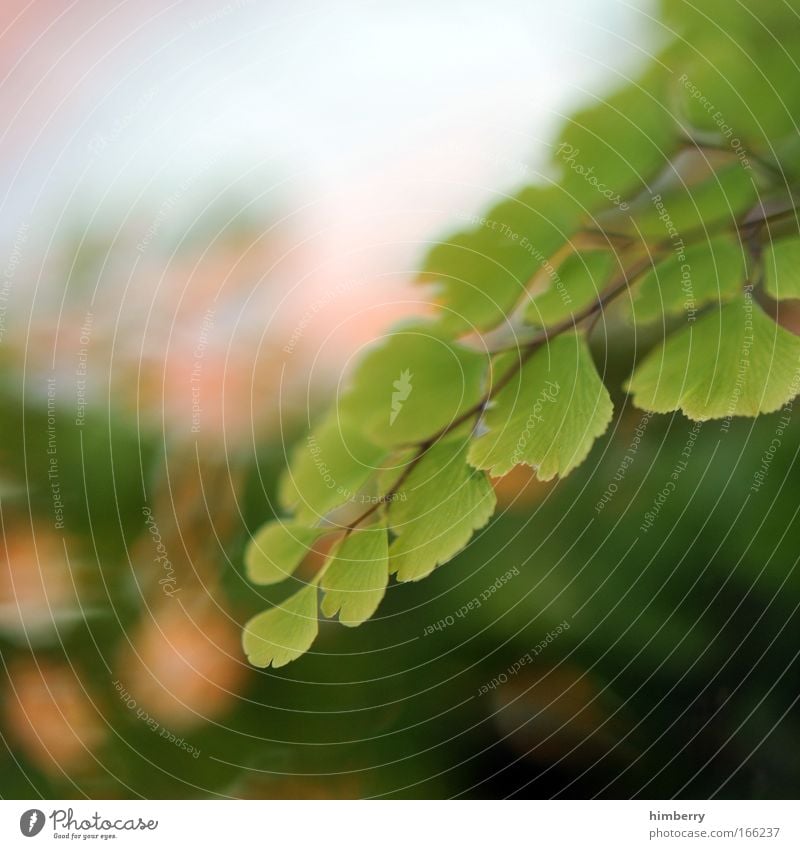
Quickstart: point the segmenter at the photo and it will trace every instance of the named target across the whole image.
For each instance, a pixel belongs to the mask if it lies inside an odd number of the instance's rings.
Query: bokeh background
[[[644,418],[617,393],[618,420],[584,466],[566,481],[544,486],[518,471],[497,485],[502,509],[466,552],[420,585],[393,586],[376,618],[354,632],[328,623],[311,653],[283,670],[254,670],[241,656],[240,625],[276,596],[247,584],[241,556],[250,534],[273,513],[274,486],[287,452],[330,398],[354,356],[398,317],[426,312],[429,294],[409,282],[434,240],[546,172],[554,134],[572,110],[634,76],[672,36],[656,4],[598,0],[405,3],[218,0],[60,3],[6,0],[0,8],[0,396],[0,649],[2,653],[0,791],[2,797],[193,798],[792,796],[798,792],[798,464],[800,425],[790,420],[758,493],[749,489],[778,428],[778,417],[701,428],[680,486],[648,533],[631,545],[646,512],[683,452],[692,427],[681,416]],[[605,366],[608,385],[619,386],[629,370],[633,340],[620,335]],[[543,640],[547,649],[501,686],[485,687]],[[453,614],[482,593],[487,600],[463,619]]]

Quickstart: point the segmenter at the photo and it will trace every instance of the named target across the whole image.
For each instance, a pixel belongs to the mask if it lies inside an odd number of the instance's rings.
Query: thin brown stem
[[[518,348],[508,350],[520,350],[519,360],[499,380],[495,382],[481,400],[425,441],[417,445],[417,451],[392,487],[372,505],[345,528],[345,532],[349,534],[377,511],[384,504],[390,501],[428,451],[440,440],[473,417],[479,417],[491,400],[507,385],[530,358],[542,345],[596,313],[600,313],[602,309],[622,293],[650,264],[649,256],[634,264],[630,270],[621,274],[619,279],[591,304],[574,316],[555,325],[549,329],[544,329],[534,338],[525,343],[522,349]]]
[[[430,438],[419,444],[417,452],[405,468],[397,480],[390,489],[365,511],[348,525],[345,528],[345,533],[349,534],[387,502],[397,493],[410,474],[425,454],[439,438],[439,434]]]
[[[426,440],[416,445],[416,452],[391,488],[364,512],[344,528],[348,535],[394,497],[428,451],[441,439],[472,418],[478,419],[489,403],[514,377],[543,344],[590,318],[598,319],[604,308],[620,295],[647,270],[652,266],[653,256],[674,248],[674,240],[668,239],[653,245],[646,255],[637,260],[620,274],[598,298],[581,310],[549,328],[543,328],[541,332],[521,345],[493,351],[492,355],[516,350],[520,352],[519,360],[495,382],[481,400]],[[738,222],[732,228],[726,224],[719,232],[734,232],[753,249],[763,228],[767,225],[799,213],[794,204],[791,208]],[[699,228],[688,233],[682,240],[683,244],[690,244],[696,239],[708,238],[714,228]],[[627,248],[633,245],[633,237],[614,234],[620,243],[619,247]],[[550,259],[557,259],[574,251],[576,247],[574,243],[561,249]],[[586,227],[578,236],[587,237],[609,235]],[[536,279],[536,274],[529,283]]]

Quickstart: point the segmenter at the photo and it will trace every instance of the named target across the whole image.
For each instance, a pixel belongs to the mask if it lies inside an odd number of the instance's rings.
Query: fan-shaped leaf
[[[576,113],[565,126],[555,150],[554,160],[563,170],[563,185],[594,208],[623,203],[625,198],[645,186],[657,170],[664,167],[675,146],[675,121],[665,107],[665,84],[660,69],[656,68],[635,83],[622,88],[607,98]]]
[[[493,476],[503,476],[516,465],[524,463],[535,467],[540,480],[549,480],[558,475],[565,476],[583,462],[596,438],[605,431],[612,417],[613,408],[609,395],[598,374],[583,336],[570,331],[559,336],[538,350],[522,367],[516,375],[498,394],[484,419],[489,431],[475,440],[470,449],[469,460],[476,468],[489,470]],[[510,354],[499,371],[513,366],[519,355]]]
[[[419,279],[421,283],[434,283],[438,290],[438,300],[445,307],[441,316],[441,326],[454,335],[476,329],[487,330],[503,322],[524,294],[526,284],[560,246],[569,239],[581,220],[583,210],[574,196],[558,187],[530,186],[512,199],[503,202],[476,219],[475,226],[436,245],[426,259]]]
[[[339,612],[339,621],[346,626],[358,626],[371,617],[377,609],[385,593],[388,580],[388,532],[385,526],[354,531],[343,540],[327,565],[321,580],[321,587],[325,594],[321,605],[323,613],[330,618]]]
[[[322,536],[331,531],[320,528],[311,528],[297,524],[287,523],[277,520],[264,525],[252,538],[245,551],[245,562],[248,578],[256,584],[272,584],[280,582],[291,575],[306,555],[313,544]]]
[[[682,313],[692,316],[702,306],[715,301],[725,301],[734,297],[740,292],[746,271],[743,250],[738,241],[730,237],[720,237],[679,250],[674,250],[642,278],[632,308],[633,319],[638,322],[647,322]]]
[[[286,665],[308,651],[317,635],[318,631],[317,596],[318,590],[316,584],[309,584],[280,605],[258,614],[246,623],[243,638],[243,647],[248,660],[256,667],[264,668],[271,665],[276,668]]]
[[[661,413],[682,410],[690,419],[703,420],[734,416],[752,416],[777,410],[800,390],[800,339],[777,325],[751,300],[742,297],[720,309],[709,312],[696,322],[671,335],[638,366],[627,385],[637,407]]]
[[[428,450],[403,481],[389,507],[390,526],[397,537],[390,546],[390,571],[396,572],[398,581],[416,581],[430,574],[435,568],[451,559],[468,543],[474,532],[486,524],[495,510],[496,497],[486,475],[469,467],[466,461],[467,443],[461,438],[437,444]]]
[[[282,476],[279,493],[280,504],[287,510],[293,510],[300,521],[313,522],[334,508],[353,498],[385,456],[386,451],[369,440],[356,424],[331,416],[298,444],[293,453],[291,464]]]
[[[692,180],[678,169],[667,171],[656,189],[643,192],[630,206],[628,217],[634,226],[634,232],[650,239],[668,240],[674,247],[698,232],[706,232],[711,226],[735,225],[740,215],[755,203],[758,196],[755,173],[736,163],[715,170],[698,155],[694,154],[702,173]],[[694,170],[686,166],[683,171]]]
[[[374,442],[387,446],[420,442],[447,426],[479,401],[488,360],[484,355],[441,337],[428,326],[420,326],[396,331],[379,347],[368,353],[357,369],[350,388],[338,402],[341,418],[358,424]]]
[[[796,116],[800,103],[800,96],[795,85],[786,84],[797,75],[796,56],[788,49],[775,49],[776,38],[769,35],[748,8],[741,17],[742,31],[734,36],[731,18],[736,14],[731,4],[719,4],[725,7],[725,38],[706,30],[695,41],[695,45],[689,54],[681,57],[681,74],[675,77],[673,94],[681,99],[682,111],[692,125],[714,134],[747,164],[750,152],[764,142],[796,131]],[[763,15],[774,4],[756,3],[751,9]],[[714,12],[704,10],[708,20],[713,19]],[[782,42],[786,35],[782,32],[776,37]],[[757,56],[757,62],[742,59]]]
[[[552,270],[548,287],[540,294],[534,296],[526,310],[526,317],[530,322],[544,326],[551,326],[574,315],[597,299],[608,281],[609,276],[616,263],[614,254],[608,250],[588,250],[574,253],[567,256],[557,269]]]
[[[763,257],[766,291],[777,300],[800,298],[800,237],[793,237],[774,242],[765,249]]]

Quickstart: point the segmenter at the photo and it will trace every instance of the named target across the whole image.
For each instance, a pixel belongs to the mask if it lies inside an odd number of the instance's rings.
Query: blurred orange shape
[[[66,555],[61,536],[48,529],[37,526],[33,529],[12,530],[5,536],[0,567],[0,631],[19,641],[35,643],[46,641],[48,637],[54,637],[57,625],[61,622],[81,616],[73,582],[74,574]]]
[[[606,692],[580,668],[562,664],[554,667],[537,665],[519,674],[494,692],[492,696],[495,723],[511,746],[533,760],[543,763],[564,763],[572,767],[583,766],[609,754],[616,759],[625,759],[631,755],[627,744],[619,744],[623,735],[620,720],[612,719],[608,704],[614,704],[613,694]]]
[[[93,764],[106,735],[104,722],[91,694],[85,691],[75,671],[66,665],[28,659],[14,663],[9,669],[9,683],[4,706],[5,724],[11,737],[26,756],[46,773],[53,775],[81,770]]]
[[[223,610],[205,605],[182,604],[176,595],[144,619],[131,636],[132,647],[127,648],[118,666],[118,678],[138,705],[170,729],[182,729],[199,725],[224,713],[232,704],[243,685],[247,672],[240,647],[240,627]]]
[[[540,502],[548,491],[552,488],[551,484],[541,482],[537,480],[535,470],[529,466],[522,464],[516,466],[506,475],[500,478],[493,478],[491,482],[497,496],[499,507],[528,513],[531,507]]]
[[[356,800],[364,797],[365,790],[358,776],[344,774],[329,778],[322,776],[294,776],[274,777],[252,776],[248,777],[231,791],[231,795],[238,799],[303,800]]]

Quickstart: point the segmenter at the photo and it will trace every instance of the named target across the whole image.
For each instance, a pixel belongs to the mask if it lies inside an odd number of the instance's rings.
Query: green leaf
[[[354,627],[360,625],[374,614],[385,594],[389,574],[388,567],[388,532],[385,526],[354,531],[342,541],[326,567],[321,580],[321,587],[325,594],[321,605],[323,613],[330,618],[339,612],[339,621],[346,626]]]
[[[626,387],[637,407],[660,413],[682,410],[689,419],[704,420],[734,416],[752,416],[777,410],[798,393],[799,388],[800,339],[777,325],[751,300],[743,297],[719,309],[714,310],[670,336],[638,366]]]
[[[673,118],[665,107],[666,84],[662,70],[657,68],[639,80],[618,90],[605,99],[576,113],[565,126],[555,147],[554,160],[563,173],[562,183],[566,190],[581,198],[594,209],[623,204],[628,196],[639,192],[667,162],[676,145],[676,126]]]
[[[506,320],[525,293],[526,284],[560,246],[569,239],[580,223],[584,210],[570,193],[557,186],[531,186],[476,218],[472,229],[455,235],[435,246],[427,256],[418,283],[437,285],[437,302],[443,305],[440,323],[446,332],[456,335],[467,331],[491,329]]]
[[[751,15],[746,15],[747,22],[742,37],[732,36],[727,20],[725,26],[726,36],[721,38],[719,32],[706,31],[697,41],[697,47],[681,63],[680,72],[674,79],[673,99],[680,98],[683,112],[693,126],[717,135],[721,143],[746,160],[756,145],[797,131],[796,117],[800,102],[798,86],[788,82],[797,76],[797,41],[787,49],[784,26],[777,40],[765,33]],[[727,3],[726,19],[732,9]],[[763,8],[772,4],[760,3]]]
[[[671,250],[669,256],[660,262],[640,280],[632,307],[632,316],[636,322],[642,323],[657,320],[663,320],[664,316],[685,313],[691,318],[700,307],[712,302],[730,300],[740,292],[746,273],[745,260],[740,242],[732,237],[723,236],[679,250]]]
[[[772,297],[778,300],[800,298],[800,237],[793,237],[774,242],[765,249],[763,256],[765,279],[765,289]]]
[[[631,205],[627,215],[635,233],[647,238],[665,240],[676,246],[692,233],[707,232],[709,228],[727,226],[734,228],[740,215],[759,199],[755,173],[744,168],[737,162],[714,170],[697,154],[692,162],[703,172],[693,180],[679,169],[667,171],[655,189],[642,193]]]
[[[541,326],[551,326],[560,322],[579,312],[598,298],[608,281],[609,276],[616,263],[615,255],[607,250],[588,250],[569,254],[557,268],[553,269],[547,289],[539,295],[535,295],[526,309],[526,318],[531,322]]]
[[[396,492],[388,511],[390,526],[397,536],[390,546],[390,571],[396,572],[398,581],[417,581],[429,575],[435,568],[451,559],[468,543],[474,532],[485,525],[493,513],[496,505],[496,497],[486,475],[470,468],[466,461],[467,443],[461,438],[437,444],[428,450],[414,466]]]
[[[265,525],[254,535],[248,544],[245,553],[245,562],[248,578],[253,582],[259,584],[272,584],[277,583],[292,575],[311,547],[320,537],[332,531],[321,528],[311,528],[298,524],[286,523],[276,520]]]
[[[597,437],[604,433],[612,417],[613,408],[609,395],[598,374],[582,333],[569,332],[560,335],[534,353],[511,380],[498,394],[484,417],[489,431],[473,442],[469,455],[470,462],[477,468],[489,470],[493,477],[505,475],[516,465],[525,463],[534,467],[540,480],[547,481],[558,475],[564,477],[584,461]],[[499,373],[517,363],[519,355],[515,353],[507,356],[498,369]]]
[[[422,325],[395,332],[379,347],[369,352],[357,368],[350,388],[339,401],[340,418],[360,425],[371,440],[381,445],[390,446],[421,442],[446,427],[480,400],[487,364],[485,355],[443,338],[427,326]]]
[[[281,667],[298,658],[310,648],[318,633],[317,595],[318,591],[316,584],[312,582],[282,604],[256,615],[246,623],[243,638],[243,648],[250,663],[259,668],[265,668],[271,664],[275,668]]]
[[[760,0],[749,0],[732,6],[728,0],[704,0],[703,4],[690,4],[683,0],[662,0],[660,7],[664,23],[679,33],[681,37],[676,46],[688,55],[693,55],[700,40],[709,36],[719,38],[720,33],[724,31],[731,49],[735,50],[743,57],[750,56],[750,61],[741,63],[746,67],[753,68],[753,56],[744,51],[743,45],[749,41],[761,42],[766,47],[775,44],[774,37],[783,34],[785,38],[797,37],[794,32],[786,34],[787,14],[786,5],[765,3]]]
[[[279,490],[279,502],[284,509],[293,510],[300,521],[314,522],[334,508],[352,499],[385,457],[386,451],[369,440],[358,425],[330,415],[324,422],[301,441],[294,450],[290,467],[283,473]]]

